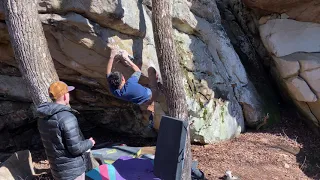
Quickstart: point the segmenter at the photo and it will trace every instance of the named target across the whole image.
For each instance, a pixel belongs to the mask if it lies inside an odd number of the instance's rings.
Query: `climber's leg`
[[[149,67],[148,70],[149,85],[149,89],[150,88],[152,92],[152,96],[151,101],[155,101],[157,98],[159,94],[158,83],[158,78],[159,78],[157,73],[155,69],[153,67]]]
[[[154,126],[154,112],[152,112],[149,117],[149,122],[148,126],[149,128],[153,128]]]
[[[143,130],[142,135],[145,137],[156,137],[157,134],[156,133],[153,126],[154,126],[154,120],[153,122],[154,116],[154,101],[152,99],[152,94],[151,90],[149,90],[150,100],[146,102],[141,105],[140,106],[140,107],[144,113],[148,115],[148,122],[149,120],[147,127]]]
[[[145,112],[144,113],[148,115],[148,117],[147,115],[149,121],[148,125],[143,132],[143,136],[148,137],[155,137],[157,133],[156,132],[154,129],[154,117],[155,111],[154,104],[159,94],[158,83],[158,76],[156,71],[153,67],[149,67],[148,70],[149,83],[150,95],[150,100],[146,102],[141,105],[141,110]]]
[[[144,114],[146,114],[148,118],[148,122],[149,121],[147,126],[142,132],[142,136],[145,137],[156,137],[157,135],[157,134],[153,127],[154,123],[153,121],[154,111],[154,101],[152,101],[152,93],[150,89],[149,88],[150,100],[140,105],[140,107]]]

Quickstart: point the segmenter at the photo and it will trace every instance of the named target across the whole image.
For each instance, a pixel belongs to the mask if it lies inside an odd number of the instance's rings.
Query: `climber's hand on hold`
[[[127,59],[128,57],[128,52],[125,50],[121,50],[120,53],[122,55],[123,59]]]
[[[132,62],[131,61],[128,57],[128,52],[124,50],[121,50],[120,53],[122,58],[121,59],[123,63],[127,66],[131,66]]]
[[[111,51],[110,54],[110,55],[107,66],[106,73],[108,76],[111,72],[115,56],[117,56],[119,53],[119,47],[115,45],[116,46],[109,46]]]
[[[119,50],[116,48],[111,48],[110,59],[115,59],[113,58],[119,54]]]

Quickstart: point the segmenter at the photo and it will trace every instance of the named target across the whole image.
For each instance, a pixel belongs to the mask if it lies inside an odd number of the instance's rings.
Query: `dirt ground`
[[[294,109],[286,108],[286,110],[282,110],[282,122],[275,127],[257,132],[253,131],[242,134],[235,139],[210,145],[192,145],[192,151],[193,159],[199,161],[199,167],[205,174],[207,179],[211,180],[218,179],[223,176],[226,170],[231,170],[233,175],[240,177],[243,180],[289,180],[320,179],[320,144],[319,137],[310,132],[304,123],[301,122]],[[96,138],[97,144],[104,142],[121,142],[131,146],[151,146],[155,145],[155,140],[146,140],[135,137],[125,137],[118,135]],[[42,151],[34,151],[32,153],[35,166],[39,172],[48,172],[49,167]],[[49,175],[42,175],[38,179],[50,179]],[[89,134],[94,137],[99,137],[99,132],[95,131],[96,134]]]
[[[193,159],[198,160],[200,169],[204,171],[207,179],[218,179],[224,174],[226,170],[231,170],[233,175],[246,180],[269,180],[273,179],[277,180],[312,179],[320,179],[320,143],[319,138],[312,134],[305,124],[301,122],[293,109],[282,110],[282,122],[276,127],[265,130],[261,132],[248,132],[241,135],[237,138],[232,140],[211,145],[201,146],[193,146]]]

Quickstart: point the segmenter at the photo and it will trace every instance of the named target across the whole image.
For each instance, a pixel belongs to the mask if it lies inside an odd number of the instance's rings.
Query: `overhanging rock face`
[[[42,22],[50,51],[60,78],[78,87],[73,96],[73,107],[81,111],[84,117],[81,121],[94,126],[103,126],[117,131],[138,134],[146,124],[147,116],[135,105],[118,100],[111,96],[108,90],[105,78],[105,69],[110,52],[107,46],[111,38],[121,48],[126,50],[135,57],[135,62],[141,67],[143,74],[141,81],[142,85],[147,85],[149,81],[147,71],[148,67],[153,66],[158,72],[159,70],[153,36],[151,17],[151,1],[144,1],[128,0],[124,1],[98,0],[89,1],[83,0],[40,0],[39,5],[40,18]],[[268,112],[264,107],[259,94],[248,78],[246,72],[221,23],[221,18],[215,1],[195,0],[191,2],[184,0],[176,0],[173,4],[173,12],[174,38],[182,69],[184,73],[183,81],[187,97],[188,106],[191,122],[191,140],[203,143],[211,143],[232,138],[244,130],[245,121],[250,126],[254,127],[261,122]],[[10,68],[17,67],[6,30],[5,24],[0,22],[0,60],[7,70],[0,73],[9,76]],[[166,112],[165,97],[160,96],[156,104],[156,125],[159,125],[159,118]],[[127,78],[133,71],[117,63],[115,69],[122,71]],[[3,9],[0,9],[0,19],[4,20]],[[5,98],[9,100],[9,96]]]

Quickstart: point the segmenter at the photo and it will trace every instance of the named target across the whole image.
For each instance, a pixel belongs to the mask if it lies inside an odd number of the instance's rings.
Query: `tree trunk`
[[[167,103],[169,112],[169,116],[183,120],[188,122],[188,113],[187,109],[186,96],[183,83],[182,74],[177,56],[173,39],[172,34],[171,6],[170,0],[152,0],[152,17],[154,37],[158,59],[163,81],[164,92],[166,96]],[[182,177],[183,180],[191,180],[191,159],[190,140],[189,127],[188,125],[187,134],[186,148],[185,150]]]
[[[19,64],[19,68],[30,92],[33,101],[36,106],[43,102],[49,101],[48,88],[51,83],[58,80],[58,76],[55,69],[47,44],[44,34],[41,22],[38,15],[37,4],[37,0],[2,0],[5,12],[6,22],[7,25],[11,43],[13,47],[15,58]]]

